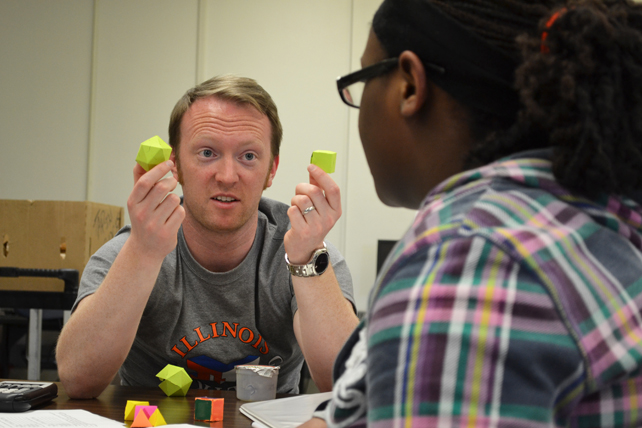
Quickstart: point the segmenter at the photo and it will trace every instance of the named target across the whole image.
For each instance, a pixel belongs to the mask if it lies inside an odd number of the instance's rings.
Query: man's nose
[[[237,163],[232,159],[228,158],[224,158],[218,164],[218,168],[215,176],[216,180],[223,183],[232,184],[238,180]]]

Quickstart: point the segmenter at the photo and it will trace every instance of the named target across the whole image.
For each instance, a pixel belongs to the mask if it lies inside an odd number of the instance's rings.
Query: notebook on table
[[[333,392],[324,392],[326,393],[308,394],[304,394],[293,397],[280,398],[272,400],[244,403],[240,408],[240,412],[259,424],[269,428],[294,428],[311,419],[313,413],[319,404],[330,399]]]

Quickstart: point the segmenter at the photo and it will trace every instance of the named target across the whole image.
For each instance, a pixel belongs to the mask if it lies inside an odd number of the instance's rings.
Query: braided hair
[[[480,166],[525,149],[553,147],[553,173],[560,183],[570,189],[588,195],[604,192],[628,195],[642,188],[642,6],[630,0],[584,0],[570,1],[566,4],[551,0],[532,2],[509,0],[430,0],[437,7],[486,40],[508,53],[521,57],[521,64],[516,71],[516,83],[522,106],[516,121],[510,121],[464,106],[472,135],[477,142],[469,155],[468,167]],[[562,11],[549,29],[546,24],[554,13]],[[543,46],[542,31],[548,32]]]

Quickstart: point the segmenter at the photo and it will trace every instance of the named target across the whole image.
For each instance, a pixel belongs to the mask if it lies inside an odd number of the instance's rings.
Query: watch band
[[[287,267],[291,274],[298,277],[307,277],[318,276],[324,273],[329,263],[329,257],[326,244],[323,241],[323,248],[315,250],[310,260],[305,265],[295,265],[290,263],[287,253],[285,255],[285,259]]]

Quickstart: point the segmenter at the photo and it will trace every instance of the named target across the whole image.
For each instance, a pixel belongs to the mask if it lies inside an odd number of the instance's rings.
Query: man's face
[[[182,119],[180,128],[181,136],[179,161],[176,172],[182,185],[187,221],[193,222],[195,226],[211,231],[226,233],[238,231],[256,217],[261,196],[264,189],[271,186],[278,164],[278,157],[272,161],[270,144],[271,128],[268,118],[250,105],[241,105],[214,97],[207,97],[194,102]]]

